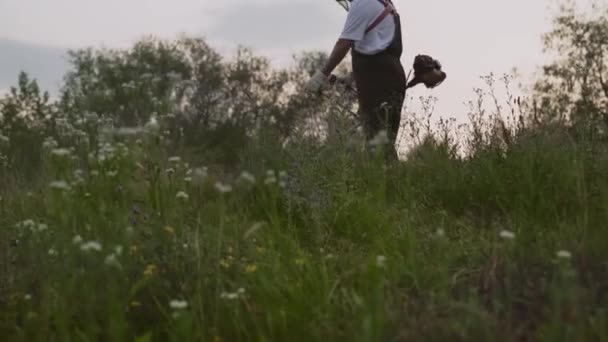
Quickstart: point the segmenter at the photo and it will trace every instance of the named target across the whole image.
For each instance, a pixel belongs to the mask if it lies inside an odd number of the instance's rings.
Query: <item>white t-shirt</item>
[[[383,4],[377,0],[354,0],[351,4],[343,31],[340,38],[355,41],[354,46],[355,50],[363,54],[374,54],[384,50],[391,44],[395,33],[395,23],[393,15],[390,14],[369,33],[365,34],[366,29],[381,15],[385,8]]]

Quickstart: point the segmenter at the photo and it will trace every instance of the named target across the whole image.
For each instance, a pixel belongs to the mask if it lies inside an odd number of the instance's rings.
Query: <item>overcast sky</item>
[[[279,65],[288,65],[292,53],[303,50],[319,49],[329,52],[342,27],[347,12],[330,0],[122,0],[0,0],[0,90],[14,84],[19,69],[24,69],[40,80],[43,86],[50,88],[58,86],[64,71],[64,49],[91,46],[126,47],[142,36],[149,34],[170,38],[179,33],[186,33],[204,36],[219,51],[228,55],[238,43],[251,47],[259,54],[272,58]],[[437,109],[439,115],[463,117],[467,109],[462,103],[473,98],[472,88],[482,85],[478,77],[493,72],[500,75],[517,66],[526,77],[543,61],[541,34],[550,29],[550,21],[555,8],[555,0],[394,0],[402,17],[404,33],[404,65],[409,69],[415,55],[419,53],[429,54],[439,59],[448,75],[446,82],[432,92],[418,86],[407,95],[415,97],[432,94],[439,98]],[[585,5],[589,0],[575,0]]]

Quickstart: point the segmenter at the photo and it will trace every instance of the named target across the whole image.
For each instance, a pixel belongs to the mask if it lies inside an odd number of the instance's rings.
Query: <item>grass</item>
[[[240,170],[226,170],[187,164],[186,154],[170,160],[157,133],[108,141],[106,146],[92,149],[76,145],[68,154],[46,149],[42,174],[36,183],[23,183],[19,177],[5,177],[0,199],[0,333],[8,341],[317,341],[521,341],[608,341],[608,229],[608,152],[603,142],[572,139],[565,129],[548,127],[510,131],[507,145],[496,143],[497,132],[475,143],[467,156],[456,156],[447,142],[428,138],[407,161],[385,168],[376,156],[353,151],[338,143],[321,148],[300,144],[275,153],[264,142],[250,148]]]

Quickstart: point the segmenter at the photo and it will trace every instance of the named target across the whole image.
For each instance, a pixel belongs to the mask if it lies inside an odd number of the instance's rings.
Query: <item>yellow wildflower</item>
[[[245,269],[246,272],[249,273],[253,273],[257,271],[257,265],[253,264],[248,264]]]
[[[153,264],[150,264],[146,266],[146,269],[145,269],[143,274],[146,276],[150,276],[156,274],[157,270],[157,266]]]
[[[172,235],[175,234],[174,228],[170,226],[165,226],[164,229],[167,233]]]

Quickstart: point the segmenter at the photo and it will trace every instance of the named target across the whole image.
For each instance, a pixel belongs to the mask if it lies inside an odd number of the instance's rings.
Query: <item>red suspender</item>
[[[372,30],[377,26],[390,14],[396,14],[396,11],[393,5],[390,0],[377,0],[379,1],[386,7],[383,11],[366,30],[365,32],[366,34]]]

